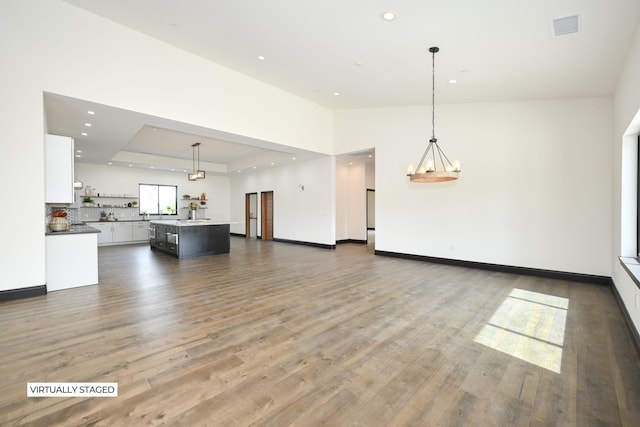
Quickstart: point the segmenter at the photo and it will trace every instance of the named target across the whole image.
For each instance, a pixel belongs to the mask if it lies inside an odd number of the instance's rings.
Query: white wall
[[[120,194],[124,193],[138,195],[138,183],[153,184],[178,185],[178,198],[184,194],[188,194],[194,197],[198,197],[204,192],[207,197],[206,211],[199,212],[197,216],[218,220],[230,220],[229,195],[229,177],[207,174],[206,180],[188,181],[186,173],[176,173],[165,171],[137,169],[133,168],[83,163],[76,162],[75,167],[75,176],[85,184],[94,188],[102,194]],[[186,209],[180,212],[180,217],[187,217]],[[178,202],[182,208],[187,204]]]
[[[374,144],[376,151],[376,250],[606,276],[610,276],[611,213],[610,209],[612,102],[607,98],[586,99],[454,105],[439,105],[436,120],[436,134],[442,147],[451,159],[461,159],[463,170],[459,181],[437,184],[411,184],[405,175],[408,162],[417,164],[431,134],[428,107],[387,108],[339,111],[335,115],[336,147],[348,146],[350,151]]]
[[[4,181],[2,197],[5,204],[12,207],[44,205],[43,140],[44,132],[43,91],[51,92],[258,139],[329,154],[332,150],[332,115],[330,111],[300,98],[94,15],[59,0],[3,0],[0,18],[0,49],[3,65],[0,69],[0,111],[2,135],[0,141],[0,175]],[[44,218],[40,209],[22,209],[19,227],[9,227],[4,233],[5,244],[13,249],[0,260],[1,279],[0,290],[44,285]],[[0,223],[15,223],[15,208],[0,211]]]
[[[304,162],[284,167],[277,167],[248,174],[232,175],[230,185],[231,219],[244,222],[242,224],[232,225],[231,232],[245,234],[245,193],[273,191],[274,238],[321,244],[335,244],[335,161],[333,157],[328,156],[323,158]],[[260,205],[258,211],[258,228],[260,231]],[[258,194],[258,204],[260,204],[260,194]],[[303,184],[304,190],[300,189]]]
[[[640,28],[630,48],[626,64],[616,91],[614,107],[613,174],[612,209],[612,249],[610,257],[613,281],[637,330],[640,330],[640,309],[638,305],[640,300],[640,290],[619,263],[618,256],[636,256],[637,250],[635,243],[636,188],[636,161],[634,157],[637,149],[637,136],[640,132],[640,46]]]
[[[370,189],[375,190],[375,163],[367,163],[365,167],[365,184],[367,189]]]

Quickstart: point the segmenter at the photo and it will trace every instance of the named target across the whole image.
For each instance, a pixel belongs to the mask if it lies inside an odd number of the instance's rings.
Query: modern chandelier
[[[205,179],[205,171],[200,169],[200,152],[199,147],[201,143],[197,142],[197,143],[192,144],[192,156],[193,172],[188,174],[188,181],[195,181],[199,179]],[[197,169],[196,166],[196,148],[197,150]]]
[[[432,54],[432,137],[418,164],[417,168],[414,168],[413,164],[409,165],[407,172],[411,182],[424,183],[441,182],[450,181],[458,179],[458,175],[461,170],[460,166],[460,162],[456,160],[452,163],[439,146],[435,134],[435,54],[439,51],[439,47],[432,47],[428,49]]]

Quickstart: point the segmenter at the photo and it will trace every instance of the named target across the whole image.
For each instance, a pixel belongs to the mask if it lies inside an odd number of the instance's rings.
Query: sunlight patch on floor
[[[567,312],[569,300],[565,298],[518,289],[514,289],[495,312],[491,318],[478,334],[474,341],[486,346],[534,364],[557,373],[561,373],[562,352]]]

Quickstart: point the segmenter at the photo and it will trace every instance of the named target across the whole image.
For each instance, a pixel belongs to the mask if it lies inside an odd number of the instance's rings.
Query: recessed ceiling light
[[[448,81],[450,84],[454,84],[457,83],[457,80],[453,79],[451,79]]]
[[[395,19],[396,17],[395,13],[394,13],[390,11],[386,11],[381,14],[382,19],[386,21],[391,21]]]
[[[241,173],[241,170],[237,170],[237,173]]]
[[[76,154],[75,157],[77,158],[81,158],[81,155],[80,154]]]
[[[175,169],[172,168],[171,171],[174,172],[175,172]]]
[[[340,92],[334,92],[334,96],[340,96]]]
[[[82,150],[79,149],[75,151],[78,153],[82,153]]]
[[[112,162],[108,162],[108,165],[112,165],[113,163]]]
[[[84,125],[87,127],[91,127],[93,125],[90,123],[85,123]]]
[[[260,61],[264,61],[265,59],[266,58],[262,55],[260,55],[256,58],[260,60]]]
[[[132,164],[129,164],[128,167],[132,167]]]
[[[359,67],[363,65],[363,63],[359,61],[355,61],[353,64],[354,66]]]
[[[253,166],[252,169],[257,169],[257,167],[255,166]]]
[[[91,110],[87,111],[87,113],[91,115],[95,115],[95,112]]]
[[[274,164],[275,166],[275,162],[274,162],[269,163],[273,166]]]
[[[155,167],[154,166],[150,166],[150,169],[155,169]]]
[[[292,160],[296,160],[296,157],[292,157]]]
[[[82,132],[81,134],[82,136],[86,136],[89,135],[85,132]]]

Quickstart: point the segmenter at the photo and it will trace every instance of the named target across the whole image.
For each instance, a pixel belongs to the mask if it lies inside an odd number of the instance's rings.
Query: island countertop
[[[226,221],[218,220],[207,220],[203,219],[189,220],[155,220],[151,219],[149,223],[153,224],[168,225],[180,227],[202,226],[215,225],[225,225],[238,224],[239,222]]]

